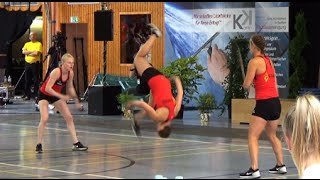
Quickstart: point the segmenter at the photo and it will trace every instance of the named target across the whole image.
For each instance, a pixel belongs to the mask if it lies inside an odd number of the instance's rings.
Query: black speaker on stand
[[[97,41],[112,41],[113,39],[113,11],[109,10],[101,10],[94,12],[94,40]]]
[[[95,115],[121,115],[122,113],[120,109],[119,110],[119,106],[116,96],[122,92],[121,86],[106,86],[103,84],[100,86],[93,86],[89,87],[88,92],[88,114]],[[104,60],[103,66],[104,70],[103,69],[104,76],[106,73],[106,61],[107,41],[113,41],[113,10],[107,10],[108,7],[105,7],[106,3],[101,3],[103,9],[98,11],[94,12],[94,41],[104,41],[103,61]],[[102,81],[105,82],[105,75]]]
[[[113,39],[113,11],[111,10],[105,10],[104,3],[102,3],[102,10],[94,12],[94,37],[95,41],[103,41],[104,43],[104,48],[103,55],[104,61],[103,65],[104,69],[104,74],[106,74],[106,61],[107,41],[112,41]]]

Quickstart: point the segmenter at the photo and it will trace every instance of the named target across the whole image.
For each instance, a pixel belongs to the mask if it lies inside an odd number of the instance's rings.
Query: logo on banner
[[[238,14],[234,14],[233,17],[233,29],[250,30],[252,28],[253,18],[252,10],[242,10],[242,13]]]

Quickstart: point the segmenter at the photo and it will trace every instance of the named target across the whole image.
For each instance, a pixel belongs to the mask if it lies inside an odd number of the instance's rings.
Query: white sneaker
[[[53,110],[55,107],[53,105],[49,104],[48,106],[50,110]]]
[[[260,178],[261,176],[259,169],[254,170],[250,167],[251,168],[247,171],[243,173],[240,173],[240,178],[245,179],[253,179]]]
[[[150,27],[152,33],[156,35],[157,37],[158,38],[162,36],[162,32],[161,31],[158,27],[151,23],[147,25]]]
[[[270,169],[269,168],[269,173],[276,174],[286,174],[287,173],[286,166],[285,165],[281,165],[281,166],[276,165],[274,168]]]
[[[35,110],[38,111],[39,111],[39,105],[37,104],[35,104]]]

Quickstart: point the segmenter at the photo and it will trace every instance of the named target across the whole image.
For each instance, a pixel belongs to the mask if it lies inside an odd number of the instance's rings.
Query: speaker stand
[[[106,60],[107,46],[107,42],[108,41],[104,40],[104,44],[103,59],[104,63],[103,64],[104,72],[103,70],[105,76],[106,74]],[[104,75],[103,82],[105,82],[105,77]]]

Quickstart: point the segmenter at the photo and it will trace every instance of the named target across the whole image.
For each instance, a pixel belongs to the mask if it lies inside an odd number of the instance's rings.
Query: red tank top
[[[169,114],[167,118],[167,121],[171,120],[175,117],[174,110],[176,104],[171,91],[171,84],[169,79],[162,75],[157,75],[153,77],[152,77],[148,82],[154,101],[153,107],[156,109],[158,108],[165,107],[169,109]]]
[[[64,87],[69,79],[69,73],[71,72],[68,72],[68,76],[66,80],[64,82],[62,79],[62,72],[61,67],[59,67],[60,71],[60,76],[58,80],[57,79],[52,88],[52,89],[56,91],[57,92],[61,93],[62,88]],[[40,88],[40,91],[44,94],[48,96],[52,96],[52,95],[45,91],[49,78],[49,75],[47,78]]]
[[[263,73],[255,75],[254,81],[256,96],[256,100],[265,99],[274,98],[279,96],[275,82],[276,81],[276,77],[275,70],[272,68],[271,61],[267,56],[259,56],[263,58],[266,65],[266,71]]]

